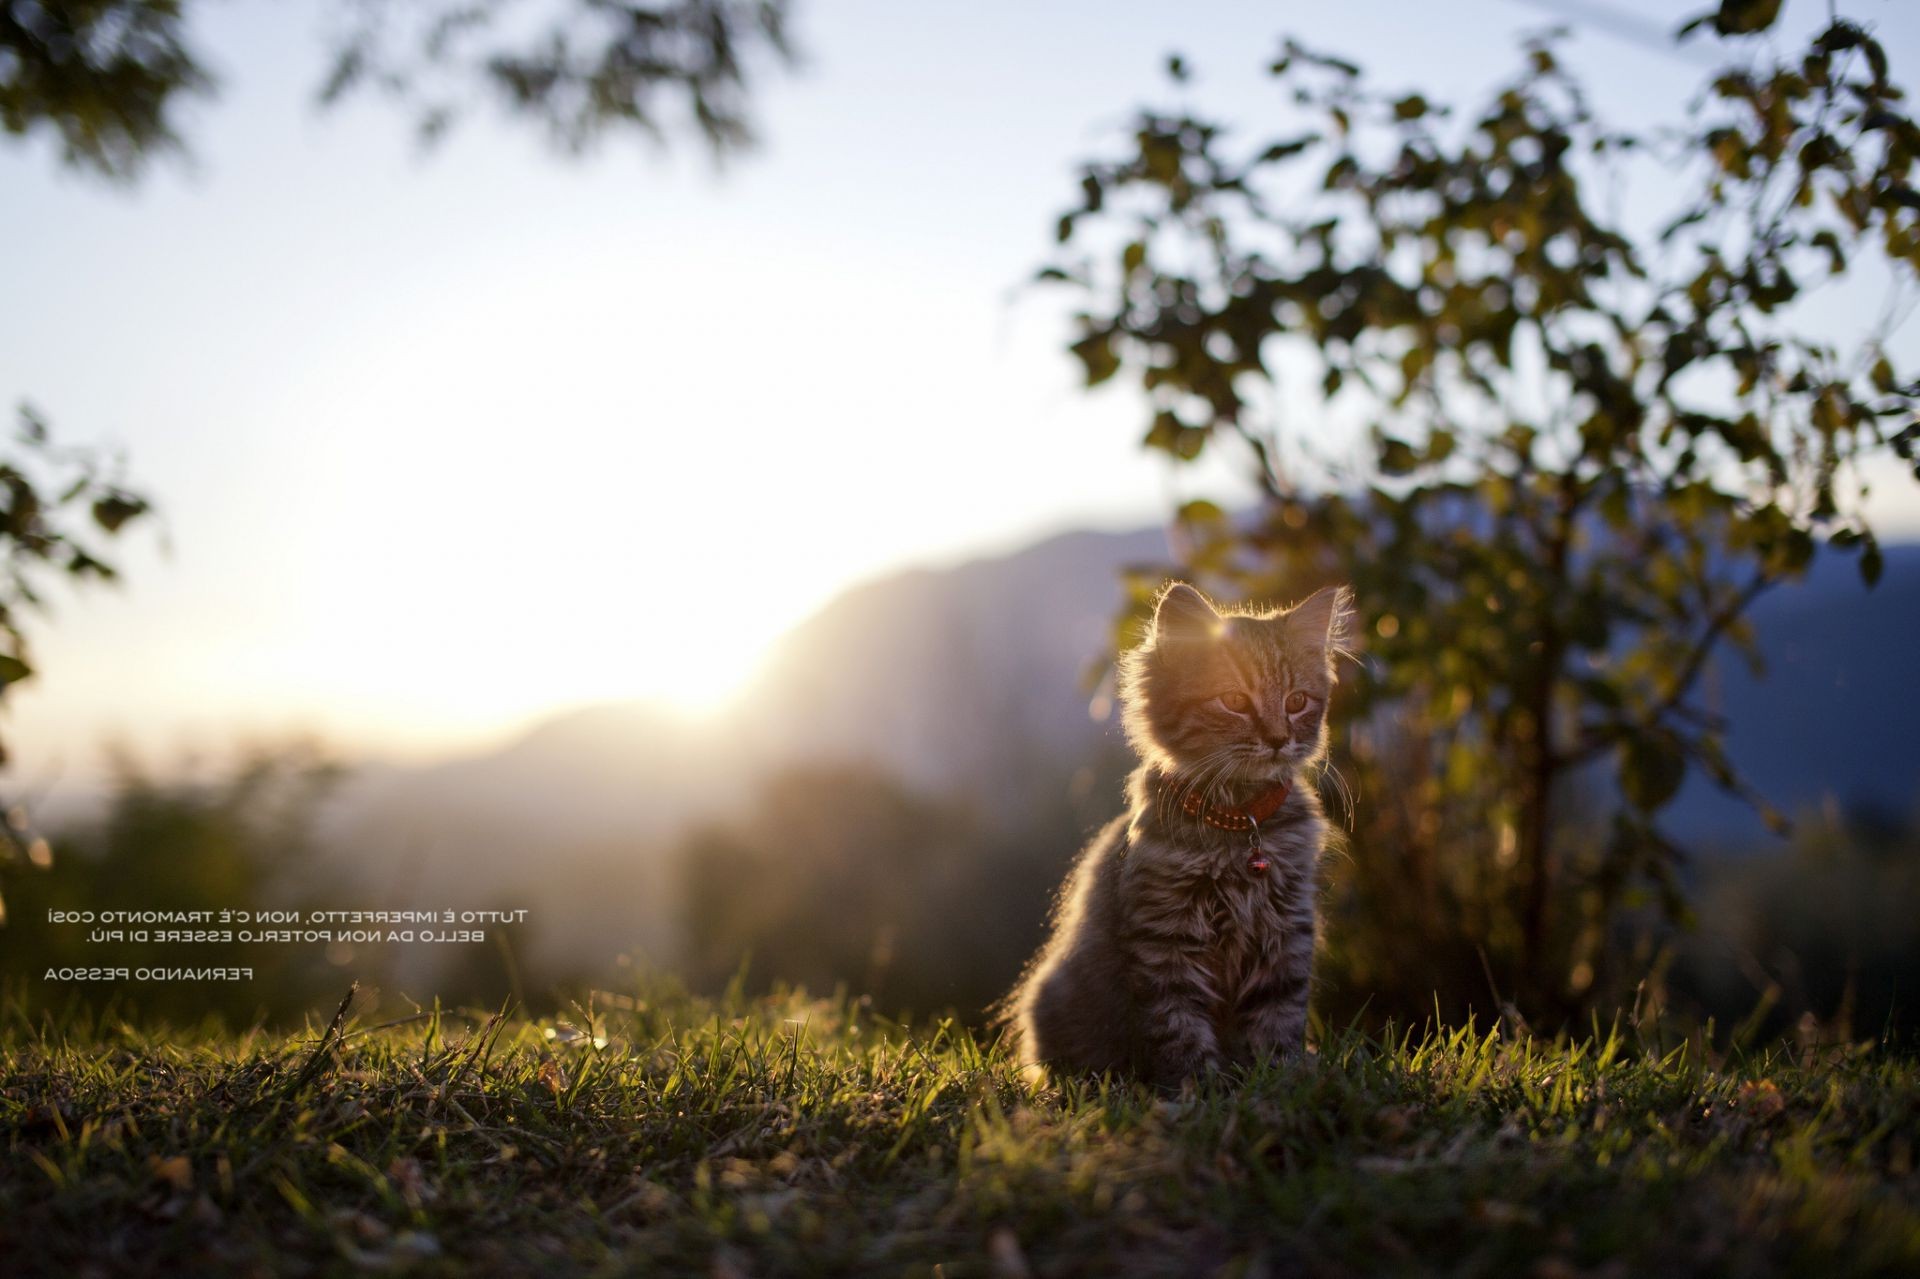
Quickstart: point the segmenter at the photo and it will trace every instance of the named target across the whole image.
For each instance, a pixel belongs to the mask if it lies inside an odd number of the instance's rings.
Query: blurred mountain
[[[1015,807],[1039,777],[1054,779],[1118,734],[1109,720],[1092,718],[1087,676],[1109,646],[1122,566],[1166,559],[1166,538],[1158,529],[1124,533],[1069,532],[1008,555],[942,569],[907,572],[854,587],[791,633],[741,706],[735,726],[758,760],[768,764],[823,757],[875,765],[917,788],[976,801],[990,820],[1019,819]]]
[[[625,949],[663,956],[673,945],[674,892],[656,855],[713,805],[737,771],[715,731],[651,704],[624,703],[585,707],[556,715],[499,749],[423,767],[363,769],[345,785],[325,815],[320,840],[342,867],[345,881],[363,885],[379,909],[530,909],[530,953],[519,958],[549,973],[583,963],[599,968]],[[423,973],[444,956],[424,955],[402,977]]]

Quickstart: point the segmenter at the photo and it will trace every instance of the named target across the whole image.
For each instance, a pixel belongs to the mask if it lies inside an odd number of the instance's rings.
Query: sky
[[[1231,119],[1273,120],[1278,100],[1262,70],[1281,33],[1358,58],[1380,81],[1469,102],[1514,65],[1514,38],[1564,14],[1582,29],[1570,51],[1604,113],[1627,125],[1674,117],[1700,65],[1633,34],[1667,29],[1695,5],[1488,0],[1243,4],[795,1],[800,68],[761,80],[754,104],[764,145],[718,170],[701,148],[618,140],[580,161],[554,157],[532,130],[481,110],[433,153],[420,152],[401,113],[374,99],[320,112],[326,3],[231,0],[191,6],[221,93],[182,114],[192,154],[123,191],[60,168],[46,143],[0,147],[0,404],[30,400],[66,441],[117,448],[163,518],[115,548],[125,585],[56,599],[32,635],[41,678],[13,692],[4,730],[29,786],[84,785],[113,745],[153,762],[239,738],[316,732],[346,755],[418,760],[483,747],[566,705],[645,697],[697,714],[736,696],[788,629],[859,579],[1006,550],[1071,527],[1134,527],[1161,519],[1179,497],[1242,494],[1224,466],[1174,471],[1137,448],[1142,410],[1126,391],[1085,394],[1064,348],[1064,301],[1022,286],[1050,249],[1053,219],[1076,195],[1075,163],[1104,149],[1133,105],[1170,100],[1160,68],[1176,49],[1198,70],[1191,102]],[[1897,69],[1920,64],[1920,6],[1856,0],[1841,11],[1876,24]],[[1875,510],[1891,535],[1920,533],[1920,503],[1895,489]],[[1788,15],[1802,26],[1825,12],[1798,0]],[[1582,25],[1599,8],[1628,21]]]

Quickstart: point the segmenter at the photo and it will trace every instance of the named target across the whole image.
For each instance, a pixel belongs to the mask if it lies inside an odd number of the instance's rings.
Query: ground
[[[101,1017],[36,1018],[15,1007],[0,1025],[0,1271],[12,1276],[156,1273],[668,1274],[1209,1275],[1909,1275],[1920,1273],[1920,1066],[1873,1046],[1716,1057],[1689,1040],[1668,1047],[1620,1026],[1577,1041],[1540,1042],[1494,1029],[1325,1034],[1310,1061],[1161,1096],[1122,1083],[1036,1087],[976,1037],[946,1024],[911,1030],[875,1020],[858,1003],[787,996],[717,1005],[660,993],[595,999],[564,1023],[445,1014],[383,1026],[323,1018],[302,1034],[153,1034]]]

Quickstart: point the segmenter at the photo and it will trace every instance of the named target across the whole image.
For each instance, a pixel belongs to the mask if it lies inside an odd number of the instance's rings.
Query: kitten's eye
[[[1252,709],[1252,700],[1243,693],[1235,691],[1222,694],[1218,699],[1226,708],[1237,713],[1244,713]]]
[[[1307,694],[1302,691],[1296,690],[1291,693],[1286,700],[1285,707],[1289,714],[1297,714],[1306,708],[1308,700]]]

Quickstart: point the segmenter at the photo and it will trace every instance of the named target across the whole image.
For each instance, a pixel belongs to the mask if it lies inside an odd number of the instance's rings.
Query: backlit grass
[[[1691,1044],[1663,1050],[1618,1034],[1553,1044],[1481,1030],[1383,1035],[1329,1033],[1312,1062],[1164,1096],[1122,1084],[1034,1088],[999,1054],[949,1025],[910,1031],[872,1019],[856,1004],[788,997],[718,1007],[676,994],[596,1000],[565,1025],[448,1014],[378,1028],[342,1021],[301,1035],[157,1036],[108,1021],[37,1021],[16,1010],[0,1030],[0,1270],[11,1275],[154,1272],[439,1273],[1346,1275],[1909,1274],[1920,1272],[1920,1195],[1912,1165],[1920,1120],[1920,1074],[1910,1062],[1865,1048],[1711,1061]]]

